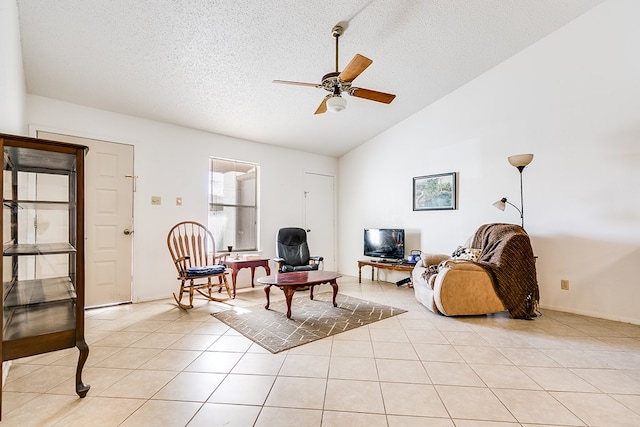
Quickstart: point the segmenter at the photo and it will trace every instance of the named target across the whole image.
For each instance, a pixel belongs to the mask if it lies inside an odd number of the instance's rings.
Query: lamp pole
[[[521,204],[520,208],[521,220],[521,225],[524,230],[524,217],[523,196],[523,171],[526,165],[524,166],[518,166],[517,169],[519,170],[520,178],[520,188]]]

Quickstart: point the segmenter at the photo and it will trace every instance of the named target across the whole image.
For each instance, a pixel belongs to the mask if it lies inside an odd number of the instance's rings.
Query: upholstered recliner
[[[307,240],[306,232],[303,228],[290,227],[279,229],[276,240],[276,258],[274,258],[279,272],[307,271],[318,270],[320,263],[324,258],[320,256],[310,256]]]
[[[471,247],[480,251],[476,261],[464,259],[449,259],[442,261],[443,256],[423,254],[412,273],[412,280],[416,298],[431,311],[449,316],[487,314],[508,310],[512,317],[528,319],[535,316],[535,312],[539,299],[534,257],[529,237],[522,227],[511,224],[485,224],[478,229],[471,240]]]

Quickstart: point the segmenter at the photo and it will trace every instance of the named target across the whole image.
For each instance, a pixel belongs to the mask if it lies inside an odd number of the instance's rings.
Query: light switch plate
[[[151,199],[151,204],[154,205],[161,205],[161,197],[159,196],[152,196]]]

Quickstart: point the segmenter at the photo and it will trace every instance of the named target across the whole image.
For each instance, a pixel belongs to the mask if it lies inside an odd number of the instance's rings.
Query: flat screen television
[[[404,258],[405,233],[403,229],[364,229],[364,255],[366,256],[391,260],[400,260]]]

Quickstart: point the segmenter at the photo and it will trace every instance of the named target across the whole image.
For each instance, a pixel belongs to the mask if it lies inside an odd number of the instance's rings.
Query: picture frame
[[[421,176],[413,178],[413,211],[439,210],[456,210],[457,194],[456,183],[457,173],[454,172],[438,174]]]

